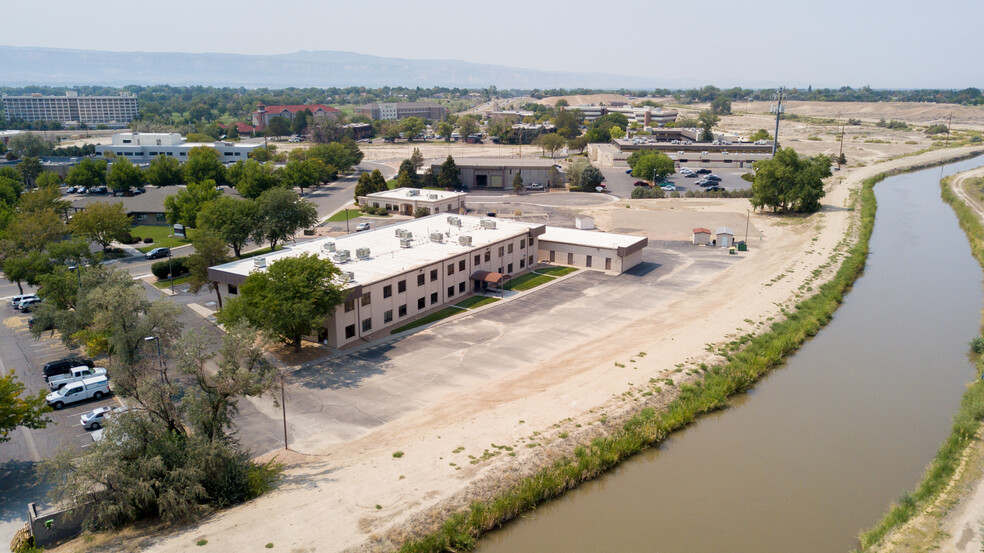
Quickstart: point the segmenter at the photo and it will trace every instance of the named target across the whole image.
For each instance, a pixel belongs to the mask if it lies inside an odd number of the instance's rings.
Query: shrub
[[[158,280],[162,280],[167,278],[169,274],[170,269],[167,260],[155,262],[151,267],[151,272]]]
[[[974,135],[969,139],[969,143],[975,144],[984,141],[980,135]]]
[[[970,347],[972,351],[979,354],[984,353],[984,337],[978,336],[973,339],[970,343]]]
[[[946,133],[948,129],[946,125],[942,124],[934,124],[927,127],[924,132],[928,135]]]
[[[148,244],[150,244],[154,242],[154,239],[151,237],[146,237],[143,239],[143,243]]]
[[[175,257],[168,260],[164,260],[156,262],[151,266],[151,273],[160,280],[167,279],[173,270],[173,277],[176,278],[190,272],[189,268],[186,265],[188,257]]]
[[[639,186],[634,188],[631,194],[632,199],[664,198],[666,196],[661,188],[652,188],[643,186]]]

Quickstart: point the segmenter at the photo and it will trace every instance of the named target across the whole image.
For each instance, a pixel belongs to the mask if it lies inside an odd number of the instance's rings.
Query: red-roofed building
[[[693,229],[693,245],[709,245],[711,242],[711,233],[710,229],[698,227]]]
[[[330,106],[320,104],[300,105],[274,105],[266,106],[260,103],[252,115],[252,121],[256,131],[261,131],[268,125],[271,118],[281,116],[289,122],[293,120],[296,114],[305,110],[309,110],[314,117],[337,117],[341,112],[337,109]]]
[[[247,123],[241,122],[236,122],[234,125],[236,126],[237,130],[241,135],[248,134],[252,134],[256,130],[254,126]],[[219,123],[218,126],[223,129],[228,129],[233,125],[228,125]]]

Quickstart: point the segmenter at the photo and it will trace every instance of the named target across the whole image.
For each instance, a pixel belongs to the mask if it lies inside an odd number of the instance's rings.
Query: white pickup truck
[[[96,376],[85,379],[81,381],[69,384],[59,390],[49,393],[46,397],[47,403],[55,409],[60,409],[68,404],[74,403],[88,399],[100,399],[110,393],[109,384],[109,379],[105,376]]]
[[[84,365],[71,368],[67,374],[50,377],[48,384],[51,390],[58,390],[71,383],[78,382],[91,377],[107,375],[107,370],[101,367],[93,368]]]

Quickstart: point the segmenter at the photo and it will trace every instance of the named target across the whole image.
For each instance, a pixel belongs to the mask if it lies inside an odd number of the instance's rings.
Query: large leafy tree
[[[192,182],[184,189],[175,194],[166,197],[164,203],[165,213],[168,223],[172,225],[178,223],[191,228],[196,228],[198,214],[205,204],[218,198],[220,194],[213,180],[207,179],[200,182]]]
[[[720,115],[730,115],[732,110],[732,104],[730,98],[722,94],[716,98],[711,103],[710,108],[713,113]]]
[[[570,140],[580,135],[580,126],[583,120],[583,114],[580,110],[574,109],[565,109],[560,111],[554,119],[554,123],[557,129],[557,134],[566,139]]]
[[[463,139],[472,134],[476,133],[478,130],[478,124],[475,118],[471,116],[463,116],[458,118],[459,133],[461,134],[461,138]]]
[[[46,404],[44,391],[34,396],[25,395],[25,386],[18,381],[13,371],[11,370],[6,373],[0,373],[0,444],[9,440],[9,432],[20,426],[38,429],[43,428],[51,421],[45,415],[49,410]]]
[[[269,119],[266,131],[268,135],[278,137],[286,135],[290,133],[290,129],[288,121],[284,117],[276,116]]]
[[[438,186],[445,188],[453,188],[461,185],[460,172],[452,156],[450,154],[442,164],[441,168],[436,180],[437,180]]]
[[[312,227],[317,221],[317,210],[313,204],[299,198],[295,192],[281,188],[274,188],[263,193],[256,201],[260,221],[253,233],[253,237],[256,242],[266,241],[270,242],[271,250],[275,250],[278,243],[292,239],[302,229]]]
[[[225,167],[221,161],[219,152],[214,148],[207,146],[197,146],[188,151],[188,159],[184,166],[184,176],[188,182],[200,182],[207,179],[211,179],[218,185],[226,184]]]
[[[397,178],[398,180],[397,187],[407,187],[420,188],[422,185],[421,178],[416,169],[413,163],[410,159],[405,159],[400,165]]]
[[[537,139],[537,143],[542,149],[550,152],[550,157],[553,158],[556,151],[564,146],[565,140],[561,136],[556,133],[547,133],[539,136]]]
[[[152,160],[147,168],[145,176],[146,180],[151,184],[160,187],[180,184],[183,180],[181,164],[178,160],[172,157],[162,155]]]
[[[702,130],[701,141],[708,142],[713,140],[713,127],[717,125],[721,118],[711,110],[704,110],[699,114],[698,119],[699,125]]]
[[[62,238],[65,233],[65,226],[63,215],[56,213],[52,207],[44,207],[30,211],[18,208],[17,214],[4,233],[3,250],[13,249],[23,251],[42,252],[50,244]]]
[[[134,165],[128,160],[124,158],[117,158],[110,167],[107,179],[108,185],[114,190],[127,191],[142,185],[144,181],[144,176],[140,168]]]
[[[425,130],[426,126],[420,118],[416,117],[406,117],[401,124],[401,129],[408,141],[413,141],[416,136]]]
[[[17,252],[4,258],[1,266],[6,279],[17,284],[20,295],[24,293],[22,283],[26,283],[31,286],[39,285],[41,277],[50,271],[50,262],[47,256],[39,252]]]
[[[85,158],[69,170],[65,182],[71,186],[81,186],[89,188],[106,184],[106,172],[107,162],[104,160],[98,160],[90,158]]]
[[[446,121],[443,121],[437,124],[436,131],[437,135],[443,138],[446,142],[449,141],[451,136],[454,131],[454,127]]]
[[[296,257],[288,257],[275,261],[265,270],[251,273],[240,287],[241,295],[228,301],[217,317],[226,325],[244,320],[273,338],[294,346],[295,350],[300,351],[302,337],[314,334],[323,326],[335,307],[344,300],[339,269],[330,262],[315,255],[304,254]]]
[[[780,148],[772,159],[754,162],[755,175],[752,185],[752,197],[750,201],[755,208],[770,208],[775,212],[815,212],[821,208],[820,199],[824,198],[823,179],[831,175],[831,159],[823,154],[813,158],[801,157],[792,148]]]
[[[635,162],[633,166],[632,176],[636,178],[658,181],[662,180],[667,176],[675,172],[675,166],[673,161],[665,154],[661,152],[649,151],[641,155]]]
[[[213,232],[199,230],[192,241],[196,252],[185,261],[190,273],[190,292],[197,293],[203,286],[216,293],[219,308],[222,309],[222,298],[219,283],[208,278],[208,268],[224,263],[230,260],[228,253],[229,246],[223,238]]]
[[[340,141],[327,144],[317,144],[309,149],[307,155],[307,159],[321,159],[327,166],[331,166],[342,172],[346,172],[362,161],[364,155],[353,140],[346,138]]]
[[[51,171],[43,171],[38,176],[36,180],[36,184],[39,188],[48,187],[52,187],[56,188],[60,185],[62,180],[59,175]]]
[[[281,173],[278,171],[273,163],[261,163],[253,159],[249,159],[242,164],[237,176],[236,189],[243,197],[254,199],[258,197],[264,192],[273,188],[278,187],[281,183]]]
[[[40,159],[33,157],[23,157],[17,166],[17,170],[22,176],[23,182],[29,186],[34,185],[35,180],[42,171],[42,165]]]
[[[99,244],[103,247],[104,251],[108,249],[111,243],[124,237],[128,232],[132,223],[131,218],[126,214],[121,203],[94,202],[81,211],[74,215],[69,227],[73,234]]]
[[[8,148],[12,153],[18,157],[33,157],[50,156],[53,152],[53,147],[51,143],[40,135],[36,133],[32,133],[28,132],[19,134],[10,139]]]
[[[423,167],[424,163],[424,157],[419,148],[415,147],[409,159],[413,166],[416,171],[419,171]]]
[[[199,213],[197,220],[198,230],[214,233],[220,237],[233,249],[234,253],[238,258],[242,249],[260,222],[260,218],[256,204],[253,200],[239,199],[224,196],[207,203]]]
[[[320,159],[314,159],[312,160],[299,160],[289,161],[283,170],[283,180],[284,184],[291,188],[298,187],[303,195],[304,188],[310,188],[322,181],[322,172],[324,165]]]

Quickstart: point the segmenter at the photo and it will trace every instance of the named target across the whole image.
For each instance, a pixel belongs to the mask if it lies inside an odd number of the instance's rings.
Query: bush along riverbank
[[[984,357],[979,357],[976,364],[977,377],[964,394],[954,420],[950,435],[944,441],[921,481],[914,491],[903,493],[876,526],[860,534],[860,551],[871,551],[874,546],[879,545],[891,532],[900,528],[934,502],[954,477],[956,470],[967,447],[972,443],[984,417],[984,382],[980,379],[984,371]],[[941,197],[954,210],[971,246],[972,253],[984,270],[984,227],[977,213],[956,196],[951,187],[952,176],[941,180]],[[983,319],[980,340],[984,335],[984,321]]]

